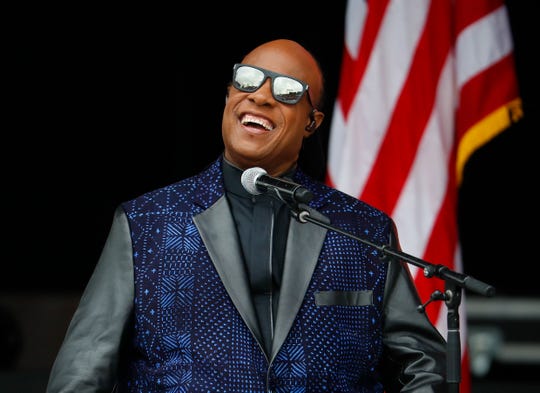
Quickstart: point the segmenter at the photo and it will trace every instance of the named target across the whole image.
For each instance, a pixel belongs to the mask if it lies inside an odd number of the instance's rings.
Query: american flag
[[[326,183],[371,204],[388,213],[396,222],[402,251],[435,264],[441,264],[462,273],[462,266],[457,221],[457,196],[466,162],[475,151],[522,116],[522,107],[514,65],[512,36],[506,7],[503,0],[348,0],[345,18],[344,48],[338,94],[333,111],[330,133]],[[425,278],[420,268],[410,265],[422,302],[427,301],[435,290],[445,291],[444,280]],[[461,392],[470,391],[466,342],[466,310],[464,302],[460,308],[462,369]],[[425,311],[443,336],[447,337],[447,311],[444,302],[432,302]]]

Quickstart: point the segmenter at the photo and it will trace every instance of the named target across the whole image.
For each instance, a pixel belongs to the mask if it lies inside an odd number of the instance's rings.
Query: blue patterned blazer
[[[79,304],[51,372],[47,392],[152,392],[295,392],[318,393],[323,392],[444,391],[445,341],[422,313],[415,311],[419,301],[407,269],[402,262],[385,259],[377,249],[312,223],[303,223],[291,218],[286,249],[281,291],[271,353],[265,354],[234,222],[225,192],[220,158],[198,175],[147,193],[121,205],[115,214],[110,233],[99,261]],[[379,210],[314,180],[297,169],[294,180],[314,193],[309,206],[310,214],[354,235],[378,244],[387,244],[396,239],[392,219]]]

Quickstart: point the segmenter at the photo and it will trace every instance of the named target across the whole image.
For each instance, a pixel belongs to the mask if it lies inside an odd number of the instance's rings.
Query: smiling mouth
[[[263,118],[248,114],[245,114],[241,119],[241,124],[245,126],[263,129],[267,131],[272,131],[275,127],[272,123],[267,120]]]

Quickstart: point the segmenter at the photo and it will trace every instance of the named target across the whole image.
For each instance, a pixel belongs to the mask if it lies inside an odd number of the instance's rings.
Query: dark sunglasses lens
[[[276,100],[286,103],[294,104],[298,102],[301,98],[303,94],[304,90],[303,86],[300,82],[290,78],[279,76],[274,78],[273,85],[273,94]]]
[[[305,90],[303,84],[296,80],[285,76],[275,76],[272,83],[273,89],[272,93],[275,99],[281,102],[289,104],[296,104],[301,98]],[[248,66],[241,65],[236,68],[233,79],[233,86],[241,91],[248,92],[253,92],[260,88],[266,79],[264,71]]]
[[[236,70],[233,82],[234,87],[242,91],[249,92],[255,91],[260,87],[264,80],[265,76],[263,72],[257,69],[251,67],[243,66],[239,66]]]

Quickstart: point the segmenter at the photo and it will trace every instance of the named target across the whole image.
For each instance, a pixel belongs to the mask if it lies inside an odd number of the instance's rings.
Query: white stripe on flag
[[[453,145],[453,133],[454,123],[453,112],[443,108],[453,108],[455,99],[452,69],[452,58],[449,58],[444,67],[437,90],[437,94],[434,108],[419,146],[411,171],[403,188],[392,216],[399,231],[400,240],[405,252],[417,256],[425,255],[425,249],[436,218],[447,190],[448,178],[448,167],[451,163],[450,156]],[[411,272],[416,275],[417,268],[411,265]]]

